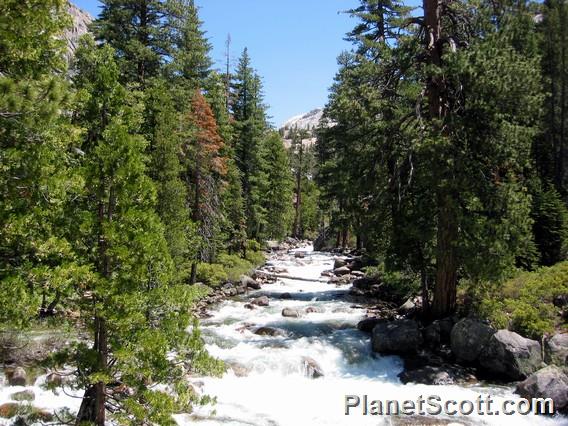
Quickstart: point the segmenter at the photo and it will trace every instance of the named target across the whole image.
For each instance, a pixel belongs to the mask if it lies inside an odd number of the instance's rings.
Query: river
[[[246,297],[270,296],[270,305],[250,310],[244,307],[246,300],[232,300],[224,302],[212,312],[212,317],[202,322],[203,334],[211,354],[245,371],[245,376],[230,371],[221,378],[202,378],[198,381],[205,393],[217,397],[217,404],[198,408],[192,416],[177,416],[178,422],[183,425],[197,421],[202,425],[261,425],[296,426],[311,425],[446,424],[452,420],[457,424],[522,425],[553,425],[568,424],[565,418],[548,418],[541,416],[474,416],[445,418],[437,417],[437,422],[426,423],[430,418],[363,415],[362,409],[351,409],[349,417],[345,415],[345,395],[368,395],[369,399],[415,400],[420,396],[438,396],[443,400],[475,400],[480,395],[493,395],[497,405],[505,399],[516,399],[512,387],[478,385],[466,387],[450,386],[402,385],[397,377],[403,368],[402,360],[395,356],[381,356],[371,352],[369,335],[357,330],[355,325],[365,316],[365,310],[343,299],[350,286],[336,287],[325,282],[279,279],[276,283],[267,285]],[[290,276],[317,280],[321,278],[321,272],[333,268],[333,258],[331,254],[313,252],[311,247],[306,247],[306,257],[299,259],[292,254],[275,256],[269,259],[269,265],[285,268]],[[315,379],[306,377],[305,357],[315,360],[323,371],[324,376]],[[304,311],[308,307],[315,307],[318,312],[308,313],[299,318],[284,318],[281,312],[285,307]],[[254,333],[258,327],[272,327],[285,331],[283,336],[261,336]],[[291,299],[280,299],[282,293],[290,293]]]

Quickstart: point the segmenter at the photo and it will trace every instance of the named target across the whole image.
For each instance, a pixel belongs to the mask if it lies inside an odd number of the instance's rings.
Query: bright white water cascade
[[[397,377],[403,367],[401,359],[393,356],[379,356],[371,352],[369,336],[357,330],[356,325],[365,313],[340,297],[349,290],[322,282],[282,279],[248,295],[253,297],[267,294],[270,298],[270,306],[247,310],[243,301],[226,301],[215,310],[212,317],[202,322],[203,334],[211,354],[230,363],[237,363],[250,371],[246,377],[237,377],[231,370],[221,378],[201,378],[203,393],[217,397],[217,405],[197,408],[193,415],[176,416],[177,423],[184,425],[196,422],[202,425],[265,425],[292,426],[315,425],[440,424],[426,423],[427,419],[362,415],[362,409],[352,409],[349,416],[345,415],[345,395],[368,395],[370,399],[416,400],[419,396],[438,395],[444,400],[475,400],[480,395],[492,395],[496,401],[516,398],[511,387],[402,385]],[[272,265],[287,268],[290,276],[319,279],[322,271],[333,268],[332,255],[314,252],[307,248],[306,258],[296,260],[293,255],[270,259]],[[502,416],[497,417],[471,416],[451,419],[455,424],[498,425],[554,425],[567,424],[566,419],[529,416]],[[324,377],[313,379],[306,377],[303,362],[305,356],[317,361],[324,373]],[[282,309],[287,307],[302,310],[309,306],[323,308],[324,313],[310,313],[298,318],[286,318],[281,315]],[[260,326],[274,327],[286,331],[286,336],[260,336],[253,333]],[[292,299],[282,300],[278,297],[284,292],[291,293]]]

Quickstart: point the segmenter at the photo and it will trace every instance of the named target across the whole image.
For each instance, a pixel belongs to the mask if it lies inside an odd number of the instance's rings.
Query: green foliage
[[[366,276],[377,280],[381,285],[381,292],[386,295],[395,303],[402,303],[410,297],[414,296],[419,293],[420,285],[420,279],[418,275],[411,272],[388,270],[383,263],[378,266],[371,266],[364,269]]]
[[[470,292],[476,303],[476,308],[479,315],[489,319],[498,327],[507,327],[525,336],[539,340],[543,334],[551,332],[563,322],[553,304],[554,298],[568,293],[568,262],[562,262],[550,267],[543,267],[533,272],[519,272],[512,278],[505,281],[501,284],[483,285],[477,283]]]
[[[566,258],[568,247],[568,209],[561,198],[559,193],[553,188],[544,189],[540,188],[534,196],[532,214],[534,221],[533,230],[535,238],[535,242],[540,253],[540,264],[547,266],[553,265]]]
[[[292,205],[292,177],[286,151],[284,147],[283,140],[277,132],[269,132],[264,139],[262,149],[263,153],[262,164],[265,170],[266,183],[263,193],[261,202],[263,209],[267,212],[262,234],[267,239],[274,239],[279,240],[285,237],[290,226]]]
[[[198,263],[197,268],[197,281],[202,282],[213,287],[220,286],[228,281],[228,274],[224,265],[215,263],[216,264],[204,263]]]
[[[46,73],[53,71],[62,72],[65,68],[65,62],[63,56],[65,44],[61,37],[63,30],[70,26],[71,21],[66,12],[67,1],[61,0],[32,0],[25,2],[17,0],[3,0],[0,4],[0,52],[2,52],[0,59],[0,74],[13,78],[31,78],[38,79]]]

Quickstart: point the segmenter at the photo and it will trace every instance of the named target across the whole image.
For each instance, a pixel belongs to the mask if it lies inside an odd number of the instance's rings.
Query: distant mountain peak
[[[282,125],[282,130],[287,131],[296,128],[302,130],[312,130],[318,127],[320,121],[323,115],[323,108],[317,108],[312,110],[307,113],[298,115],[293,117],[288,120]]]

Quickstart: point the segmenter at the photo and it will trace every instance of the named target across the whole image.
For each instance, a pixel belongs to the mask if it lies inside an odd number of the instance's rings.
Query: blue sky
[[[266,100],[273,123],[279,125],[290,117],[324,105],[337,68],[336,57],[343,50],[350,48],[350,44],[343,40],[345,33],[351,30],[356,21],[341,12],[357,5],[358,0],[196,0],[207,35],[213,45],[212,58],[220,68],[224,61],[225,41],[229,32],[232,39],[231,53],[234,63],[246,45],[249,49],[253,64],[263,78]],[[98,0],[73,0],[78,6],[96,16],[99,4]]]

